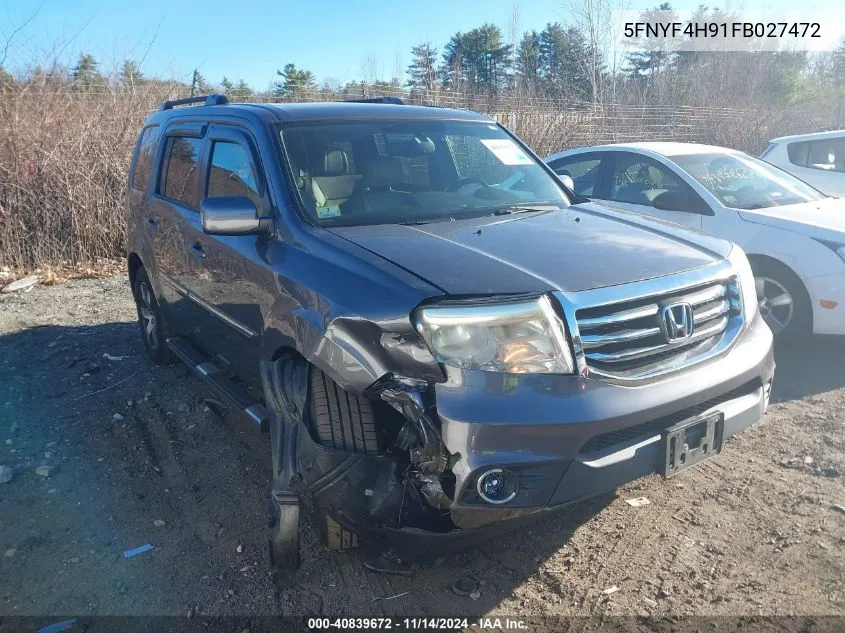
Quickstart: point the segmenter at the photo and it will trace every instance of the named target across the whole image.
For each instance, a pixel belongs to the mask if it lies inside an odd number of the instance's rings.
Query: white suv
[[[789,136],[772,139],[761,158],[789,172],[830,196],[845,197],[845,130]]]

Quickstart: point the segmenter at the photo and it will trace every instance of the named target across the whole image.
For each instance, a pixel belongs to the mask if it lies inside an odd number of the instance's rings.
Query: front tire
[[[310,418],[314,435],[320,444],[326,446],[354,453],[378,454],[378,443],[371,402],[363,398],[346,392],[320,370],[312,366],[310,372]],[[358,543],[357,535],[337,522],[319,507],[315,507],[315,522],[322,541],[330,551],[346,551],[357,547]]]
[[[168,365],[173,363],[177,360],[167,345],[167,339],[171,334],[170,325],[163,313],[153,290],[152,285],[143,265],[137,271],[134,278],[133,291],[137,309],[140,329],[145,348],[152,362],[158,365]]]
[[[812,306],[809,295],[801,281],[792,271],[781,265],[764,261],[751,261],[760,312],[762,317],[778,340],[796,340],[812,333]]]

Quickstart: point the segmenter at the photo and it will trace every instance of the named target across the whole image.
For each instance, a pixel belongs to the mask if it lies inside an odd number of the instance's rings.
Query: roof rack
[[[342,102],[349,103],[377,103],[384,104],[405,105],[404,101],[396,97],[382,97],[366,98],[345,100]]]
[[[202,103],[207,106],[220,105],[227,105],[229,102],[226,96],[221,94],[212,94],[212,95],[192,97],[165,101],[159,106],[158,111],[163,111],[172,109],[177,106],[198,103]]]

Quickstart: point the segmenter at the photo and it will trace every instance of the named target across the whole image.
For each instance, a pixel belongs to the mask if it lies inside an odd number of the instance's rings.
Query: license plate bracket
[[[665,454],[664,475],[670,477],[719,453],[722,447],[724,416],[722,412],[715,412],[702,417],[683,421],[671,427],[665,432],[664,441]]]

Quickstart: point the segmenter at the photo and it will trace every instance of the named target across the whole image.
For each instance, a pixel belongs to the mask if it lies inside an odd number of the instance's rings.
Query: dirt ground
[[[307,511],[303,521],[303,562],[297,585],[276,597],[268,576],[266,537],[269,461],[268,438],[234,412],[221,411],[203,401],[216,396],[181,365],[157,368],[145,358],[125,277],[77,281],[0,296],[0,463],[14,470],[11,482],[0,484],[0,616],[25,615],[213,614],[450,615],[461,613],[574,615],[756,614],[845,615],[845,341],[816,340],[806,348],[778,350],[773,404],[763,424],[726,443],[723,454],[668,481],[655,476],[630,485],[611,495],[550,516],[532,528],[451,558],[437,567],[421,569],[410,579],[367,572],[359,554],[330,554],[316,540]],[[449,585],[464,574],[480,581],[478,599],[454,595]],[[155,549],[126,560],[121,553],[146,543]],[[632,508],[624,499],[646,496],[651,505]],[[35,473],[42,464],[53,467],[47,478]]]

